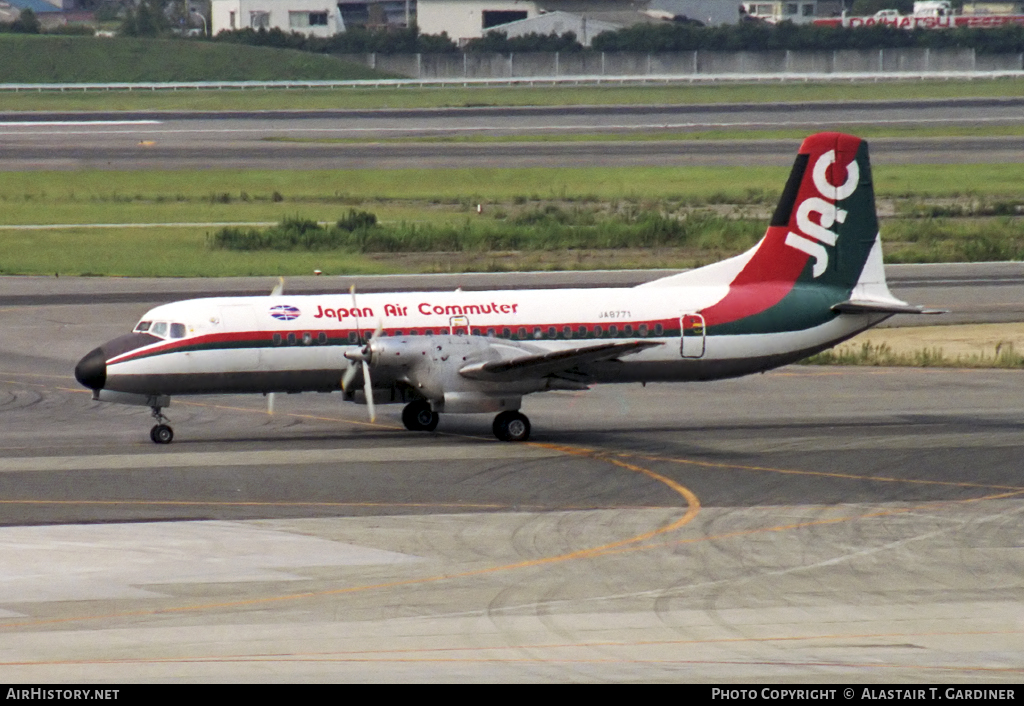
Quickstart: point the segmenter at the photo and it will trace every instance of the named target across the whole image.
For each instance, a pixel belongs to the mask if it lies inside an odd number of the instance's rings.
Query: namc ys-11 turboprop
[[[792,363],[837,344],[897,313],[932,313],[894,298],[886,284],[867,146],[859,137],[821,132],[804,140],[765,236],[751,250],[727,260],[629,288],[422,292],[288,296],[276,289],[270,296],[193,299],[159,306],[146,313],[132,332],[108,342],[87,354],[75,368],[76,379],[100,400],[149,406],[157,423],[150,432],[153,442],[169,443],[174,436],[162,412],[174,395],[342,391],[347,399],[367,404],[372,421],[375,403],[405,403],[402,419],[408,430],[433,431],[441,414],[492,413],[494,435],[504,441],[525,441],[530,436],[530,421],[519,411],[524,395],[551,390],[585,390],[590,384],[698,381],[741,376]]]

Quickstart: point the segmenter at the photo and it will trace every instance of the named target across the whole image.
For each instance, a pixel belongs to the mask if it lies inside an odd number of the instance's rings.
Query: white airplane
[[[746,375],[788,364],[828,348],[898,313],[934,313],[896,299],[886,285],[866,141],[848,135],[822,132],[804,140],[765,237],[749,251],[724,261],[629,288],[428,292],[351,295],[287,296],[278,288],[268,297],[237,297],[188,300],[159,306],[146,313],[132,331],[91,351],[76,365],[75,376],[98,400],[149,406],[157,423],[150,432],[154,443],[170,443],[174,434],[162,412],[174,395],[343,391],[347,399],[367,404],[372,421],[375,403],[405,403],[402,419],[408,430],[434,430],[441,414],[494,413],[493,432],[501,441],[527,441],[531,422],[519,411],[524,395],[551,390],[584,390],[594,383],[661,382],[708,380]]]

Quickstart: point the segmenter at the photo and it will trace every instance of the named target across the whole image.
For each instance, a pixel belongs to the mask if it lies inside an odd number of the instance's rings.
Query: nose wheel
[[[158,424],[153,427],[150,432],[150,438],[154,443],[163,444],[169,444],[173,439],[173,430],[169,425],[163,424]]]
[[[152,416],[158,422],[150,431],[150,437],[153,442],[159,444],[169,444],[173,439],[174,434],[172,428],[166,423],[167,419],[162,413],[160,407],[154,407],[152,410]]]
[[[519,412],[510,410],[497,415],[492,426],[493,433],[500,441],[523,442],[529,439],[531,428],[528,418]]]

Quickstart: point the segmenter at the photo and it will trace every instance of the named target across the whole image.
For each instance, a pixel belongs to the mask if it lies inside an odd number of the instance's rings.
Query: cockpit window
[[[150,333],[157,336],[162,337],[166,337],[167,334],[168,324],[167,322],[155,322],[150,329]]]
[[[146,332],[150,329],[152,322],[148,321],[142,321],[137,324],[134,330],[136,332]]]
[[[185,337],[186,333],[186,328],[184,324],[180,323],[170,323],[170,337],[173,339],[181,338]]]

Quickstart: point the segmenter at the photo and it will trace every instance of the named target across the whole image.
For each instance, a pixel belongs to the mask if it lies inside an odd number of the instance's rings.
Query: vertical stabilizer
[[[866,141],[839,133],[821,133],[808,137],[802,145],[764,238],[747,256],[746,263],[731,281],[728,293],[717,303],[702,311],[709,327],[717,333],[751,333],[772,330],[794,330],[820,324],[837,314],[831,307],[849,300],[874,250],[877,263],[871,275],[884,286],[871,172]]]

